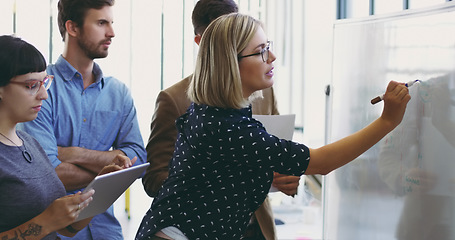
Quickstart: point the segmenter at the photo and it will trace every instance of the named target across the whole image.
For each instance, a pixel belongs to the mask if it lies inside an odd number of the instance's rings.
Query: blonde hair
[[[238,56],[242,52],[253,37],[259,27],[262,27],[261,22],[249,16],[238,13],[234,13],[226,15],[220,16],[209,25],[204,33],[201,41],[194,74],[188,89],[188,96],[190,100],[198,104],[204,104],[217,107],[238,109],[246,107],[250,104],[250,101],[244,98],[238,62]]]

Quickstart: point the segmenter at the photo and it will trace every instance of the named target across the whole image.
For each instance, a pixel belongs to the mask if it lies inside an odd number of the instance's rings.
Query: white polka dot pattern
[[[181,116],[176,122],[179,133],[173,158],[170,163],[170,170],[169,175],[142,221],[135,239],[141,240],[146,239],[157,231],[169,226],[174,226],[178,228],[190,239],[240,239],[249,221],[252,214],[263,202],[271,185],[274,171],[286,174],[302,175],[308,166],[310,158],[308,148],[304,145],[280,139],[267,133],[261,123],[252,118],[251,108],[237,110],[233,109],[224,109],[202,105],[192,104],[187,113]]]

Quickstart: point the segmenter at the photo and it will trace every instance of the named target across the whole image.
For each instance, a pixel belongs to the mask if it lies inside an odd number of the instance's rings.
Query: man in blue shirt
[[[54,81],[48,93],[50,98],[43,102],[42,108],[36,120],[32,122],[24,123],[21,127],[39,141],[48,155],[51,162],[69,194],[76,192],[85,187],[105,165],[109,164],[117,154],[123,154],[131,158],[138,157],[135,165],[143,163],[147,160],[142,137],[139,130],[136,111],[130,92],[126,86],[117,79],[110,77],[104,77],[99,65],[93,61],[97,58],[105,58],[108,54],[108,49],[115,34],[112,26],[113,20],[112,6],[115,0],[60,0],[58,4],[58,24],[64,43],[64,51],[55,64],[49,66],[47,70],[49,75],[54,75]],[[94,239],[123,239],[121,227],[114,214],[112,205],[105,213],[95,216],[89,225],[78,233],[73,239],[89,240]]]

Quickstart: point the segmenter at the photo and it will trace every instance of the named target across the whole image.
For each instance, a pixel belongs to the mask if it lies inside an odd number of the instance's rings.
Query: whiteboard
[[[455,239],[455,58],[455,5],[451,2],[433,8],[403,12],[398,14],[367,18],[356,21],[342,21],[335,23],[332,74],[332,89],[329,134],[329,142],[333,142],[359,130],[380,116],[383,106],[382,102],[372,106],[370,100],[384,92],[388,82],[392,80],[406,82],[416,79],[422,80],[410,87],[411,100],[401,124],[381,141],[354,161],[327,175],[325,179],[324,208],[324,239],[342,240],[435,239]]]

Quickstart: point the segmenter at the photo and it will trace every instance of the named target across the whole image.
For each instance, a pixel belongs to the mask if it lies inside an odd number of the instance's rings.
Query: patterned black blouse
[[[189,108],[186,114],[177,119],[176,124],[179,133],[173,158],[171,162],[169,175],[142,221],[135,239],[141,240],[168,226],[173,226],[179,229],[190,239],[240,239],[245,230],[252,214],[263,202],[272,183],[274,171],[285,174],[296,175],[302,175],[306,170],[310,160],[309,149],[304,145],[289,141],[279,139],[272,135],[268,134],[261,123],[252,118],[251,107],[243,109],[227,109],[193,104]]]

